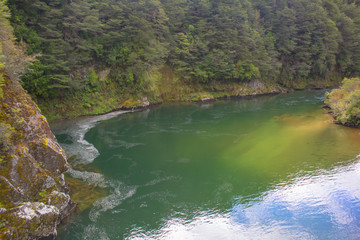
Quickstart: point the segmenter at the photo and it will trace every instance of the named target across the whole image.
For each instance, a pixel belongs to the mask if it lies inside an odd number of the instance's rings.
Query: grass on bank
[[[159,91],[148,90],[132,93],[113,87],[108,87],[104,86],[97,91],[93,92],[76,92],[68,95],[62,99],[50,99],[44,100],[38,99],[37,102],[43,114],[51,121],[63,118],[72,118],[85,115],[96,115],[105,113],[119,109],[132,109],[144,106],[141,100],[145,98],[151,105],[168,102],[194,102],[233,96],[243,96],[259,94],[263,94],[282,91],[279,87],[271,86],[267,86],[260,88],[247,86],[243,84],[227,83],[221,84],[217,83],[210,86],[198,85],[189,85],[182,83],[178,83],[170,87],[164,88]]]
[[[249,82],[240,83],[230,82],[223,82],[191,83],[180,80],[168,66],[160,70],[148,72],[145,77],[141,89],[136,86],[130,86],[122,85],[113,81],[109,81],[106,76],[104,77],[96,76],[87,84],[85,89],[66,94],[63,98],[35,99],[40,108],[49,121],[65,118],[72,118],[87,115],[96,115],[105,113],[120,109],[132,109],[144,106],[143,100],[146,99],[150,105],[169,102],[193,102],[235,96],[245,96],[280,92],[297,89],[302,90],[312,88],[324,88],[338,85],[338,81],[331,80],[313,81],[299,81],[290,86],[285,85],[281,86],[275,83],[266,83],[256,80]]]

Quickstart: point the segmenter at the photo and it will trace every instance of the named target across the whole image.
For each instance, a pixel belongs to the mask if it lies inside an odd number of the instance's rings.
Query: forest
[[[29,65],[29,69],[21,78],[23,86],[35,99],[62,99],[74,93],[92,93],[103,89],[116,88],[134,94],[154,91],[152,83],[169,70],[179,81],[189,84],[207,85],[211,83],[241,83],[256,80],[288,87],[298,84],[304,84],[308,81],[339,80],[345,77],[359,76],[360,70],[360,1],[356,0],[173,0],[106,0],[102,1],[90,0],[8,0],[7,5],[11,13],[10,20],[18,43],[26,48],[27,54],[38,59]]]

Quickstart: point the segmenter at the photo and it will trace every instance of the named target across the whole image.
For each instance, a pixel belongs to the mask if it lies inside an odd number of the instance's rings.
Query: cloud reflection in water
[[[188,240],[235,239],[282,239],[360,239],[360,162],[358,161],[348,167],[338,167],[330,171],[314,176],[310,176],[293,179],[292,184],[279,184],[276,188],[245,204],[237,204],[226,213],[222,213],[214,211],[203,211],[196,214],[198,215],[190,220],[176,217],[167,221],[160,230],[149,232],[144,232],[140,229],[134,229],[128,239],[164,239],[179,240],[184,239]]]

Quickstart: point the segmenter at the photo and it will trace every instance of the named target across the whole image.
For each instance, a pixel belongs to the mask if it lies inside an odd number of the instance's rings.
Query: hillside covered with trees
[[[52,99],[83,99],[85,103],[84,108],[96,105],[91,99],[107,96],[106,102],[110,104],[122,95],[130,96],[141,94],[153,99],[165,96],[167,88],[171,88],[180,82],[188,86],[214,86],[218,84],[247,83],[256,80],[266,84],[271,84],[292,88],[301,88],[315,81],[337,81],[345,77],[359,76],[360,70],[360,1],[348,0],[196,0],[106,0],[102,1],[86,0],[8,0],[7,4],[12,14],[10,19],[19,43],[27,45],[28,54],[37,57],[38,61],[32,63],[28,72],[21,78],[24,88],[39,101],[48,102]]]

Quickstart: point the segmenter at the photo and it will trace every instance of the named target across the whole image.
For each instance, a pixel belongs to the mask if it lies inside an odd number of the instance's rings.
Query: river
[[[198,239],[360,239],[360,146],[360,130],[332,124],[332,119],[321,106],[324,100],[325,91],[312,91],[244,99],[226,100],[200,104],[168,104],[137,112],[115,112],[107,115],[83,118],[55,124],[51,127],[68,156],[77,155],[77,162],[98,170],[96,171],[70,169],[69,174],[106,190],[107,195],[95,201],[93,205],[72,217],[59,231],[59,239],[183,239],[187,240]]]

